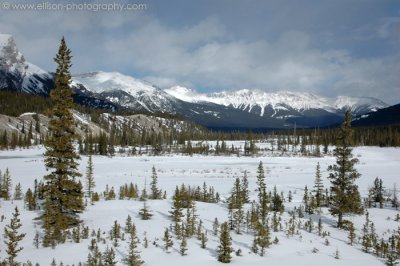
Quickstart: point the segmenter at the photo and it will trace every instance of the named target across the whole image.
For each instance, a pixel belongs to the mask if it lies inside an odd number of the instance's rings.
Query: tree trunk
[[[338,220],[337,227],[340,228],[342,227],[342,218],[343,214],[341,213],[339,213],[338,216]]]

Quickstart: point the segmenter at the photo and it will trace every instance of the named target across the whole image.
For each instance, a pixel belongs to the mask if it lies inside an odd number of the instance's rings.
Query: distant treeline
[[[114,146],[142,146],[149,145],[155,153],[180,151],[180,152],[208,154],[210,148],[214,149],[219,147],[208,147],[208,145],[196,146],[187,142],[191,140],[210,141],[219,141],[222,153],[237,153],[237,150],[231,147],[224,147],[225,141],[234,140],[247,140],[250,148],[256,141],[275,141],[276,150],[288,150],[289,145],[301,146],[314,145],[322,145],[325,150],[328,145],[335,145],[338,128],[273,130],[255,133],[251,131],[222,131],[210,130],[194,125],[182,131],[175,130],[173,125],[162,132],[156,133],[149,129],[133,130],[132,125],[128,124],[121,127],[114,127],[108,122],[101,118],[101,114],[110,110],[90,108],[79,105],[74,105],[76,110],[90,115],[92,121],[105,129],[98,137],[93,135],[89,132],[80,138],[81,152],[107,154],[115,152]],[[21,113],[31,112],[47,114],[52,105],[51,98],[7,91],[0,91],[0,114],[18,117]],[[400,146],[400,125],[389,125],[376,127],[354,128],[352,137],[354,146],[379,146],[383,147]],[[27,147],[34,143],[41,143],[45,136],[28,141],[32,134],[39,133],[30,127],[26,132],[16,132],[8,135],[4,132],[0,132],[0,148],[5,149],[18,146]],[[180,117],[168,114],[146,114],[149,115],[178,120],[182,120]],[[138,113],[127,111],[113,112],[124,116]],[[173,149],[170,147],[178,144],[185,146]],[[145,152],[145,150],[132,150],[132,153]],[[254,145],[251,154],[255,151]]]

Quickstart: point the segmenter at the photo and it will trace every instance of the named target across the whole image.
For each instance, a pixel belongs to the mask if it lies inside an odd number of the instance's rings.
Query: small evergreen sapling
[[[336,259],[340,259],[340,254],[338,249],[336,249],[334,258]]]
[[[168,253],[169,250],[173,245],[172,237],[170,233],[169,234],[169,230],[170,229],[166,228],[164,234],[163,240],[165,243],[165,249]]]
[[[218,231],[220,224],[219,226],[219,222],[217,218],[215,218],[213,224],[213,232],[214,236],[218,235]]]
[[[208,242],[207,233],[203,232],[202,232],[201,235],[201,248],[205,249],[206,248],[207,240]]]
[[[180,246],[180,252],[181,256],[185,256],[188,254],[186,253],[188,249],[187,246],[187,242],[185,234],[184,236],[183,234],[182,239]]]
[[[11,177],[8,167],[2,177],[0,171],[0,198],[2,198],[5,200],[10,200],[11,198],[11,190],[12,184]]]
[[[153,215],[147,204],[147,200],[144,200],[143,204],[143,208],[139,210],[139,215],[141,216],[142,220],[150,220]]]
[[[22,190],[21,188],[21,184],[19,183],[15,186],[14,195],[14,200],[22,200],[23,196]]]
[[[348,235],[349,245],[353,245],[355,241],[356,237],[354,224],[352,223],[350,223],[349,226],[349,233]]]
[[[231,261],[232,244],[231,242],[232,240],[229,233],[228,223],[224,222],[221,226],[220,240],[220,244],[217,249],[218,257],[218,261],[222,262],[223,263],[230,263]]]
[[[139,241],[136,234],[136,228],[135,224],[131,224],[131,229],[129,230],[130,238],[128,248],[128,255],[123,260],[124,264],[130,266],[139,266],[145,263],[142,259],[141,261],[140,253],[138,250],[138,245]]]
[[[323,229],[321,217],[319,217],[318,224],[318,235],[321,236],[322,234]]]

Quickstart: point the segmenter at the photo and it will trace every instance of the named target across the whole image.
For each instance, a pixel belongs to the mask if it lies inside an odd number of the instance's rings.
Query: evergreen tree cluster
[[[236,177],[234,185],[231,191],[231,195],[228,200],[229,222],[229,230],[235,230],[237,234],[240,234],[243,226],[245,217],[244,204],[249,203],[249,192],[247,174],[245,173],[242,179]]]
[[[384,202],[386,201],[385,198],[385,189],[383,185],[383,181],[377,177],[375,178],[373,186],[369,189],[368,200],[368,206],[370,209],[373,205],[373,207],[377,207],[377,204],[379,204],[379,208],[383,208]]]

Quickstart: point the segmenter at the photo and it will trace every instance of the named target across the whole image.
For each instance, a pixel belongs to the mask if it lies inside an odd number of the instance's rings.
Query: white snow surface
[[[174,97],[186,102],[195,102],[204,101],[204,95],[199,93],[196,91],[195,90],[180,86],[175,86],[168,89],[163,90],[169,94],[169,95],[174,96]]]
[[[157,89],[150,84],[144,81],[116,72],[108,72],[98,71],[95,72],[78,75],[73,76],[72,85],[82,84],[90,91],[99,93],[103,92],[107,92],[117,90],[122,90],[132,95],[142,92],[154,93]]]
[[[159,187],[167,192],[167,200],[151,200],[147,202],[154,215],[150,221],[142,221],[137,213],[144,203],[134,200],[121,200],[101,201],[92,206],[88,206],[81,216],[84,225],[96,230],[100,228],[107,235],[115,219],[124,227],[126,217],[130,214],[137,228],[139,239],[143,240],[143,235],[145,231],[150,244],[147,249],[139,245],[142,259],[149,265],[221,265],[217,260],[215,251],[219,243],[218,237],[212,235],[212,222],[216,216],[221,223],[229,218],[225,203],[211,204],[198,202],[196,206],[199,217],[208,233],[207,249],[201,249],[199,242],[195,237],[188,240],[188,255],[183,257],[179,255],[179,240],[173,238],[174,246],[170,253],[164,251],[162,238],[164,230],[172,223],[169,217],[169,212],[172,202],[171,197],[176,185],[182,184],[200,186],[205,182],[219,192],[223,199],[228,197],[235,178],[247,171],[250,185],[251,199],[256,199],[256,171],[258,163],[262,161],[266,170],[266,181],[268,190],[272,190],[274,185],[286,195],[291,189],[294,198],[292,203],[285,202],[284,222],[289,218],[288,211],[301,204],[304,186],[313,187],[316,163],[320,161],[325,187],[329,185],[327,178],[327,166],[334,163],[335,158],[329,156],[318,158],[294,157],[281,157],[266,153],[263,157],[209,156],[184,156],[178,155],[155,157],[157,156],[117,157],[93,156],[96,191],[103,192],[107,184],[114,187],[117,193],[119,185],[131,182],[136,183],[141,190],[146,180],[149,185],[152,165],[157,168]],[[371,254],[362,253],[360,243],[353,246],[347,245],[347,232],[334,228],[336,218],[329,215],[327,210],[323,208],[321,216],[324,230],[330,232],[328,247],[324,245],[325,239],[318,236],[316,232],[310,233],[300,229],[301,237],[297,235],[287,238],[283,232],[271,232],[271,240],[278,236],[279,244],[270,246],[263,258],[250,252],[253,236],[245,232],[240,235],[231,232],[233,248],[242,250],[243,256],[239,257],[232,254],[232,265],[342,265],[363,266],[384,265],[384,261]],[[15,205],[19,207],[23,226],[19,231],[27,234],[22,242],[23,249],[17,259],[23,262],[28,260],[49,266],[53,258],[58,262],[71,265],[86,261],[89,252],[90,238],[77,243],[60,244],[54,249],[41,247],[37,250],[32,243],[36,231],[42,232],[39,221],[33,220],[40,215],[40,211],[27,211],[23,205],[23,201],[6,201],[0,200],[0,213],[6,217],[0,224],[1,229],[8,223]],[[356,167],[362,175],[357,181],[361,193],[364,197],[376,176],[383,179],[384,187],[391,188],[394,183],[399,182],[398,173],[400,166],[400,148],[359,147],[354,149],[353,154],[361,161]],[[33,187],[34,179],[41,180],[46,172],[43,161],[44,147],[35,147],[28,150],[0,151],[0,169],[4,172],[7,167],[12,175],[13,186],[20,182],[24,192],[29,187]],[[389,208],[381,209],[371,208],[369,212],[379,234],[388,236],[387,231],[397,229],[400,224],[392,219],[399,212]],[[121,241],[119,246],[115,248],[118,265],[122,265],[121,260],[127,253],[127,241]],[[355,223],[358,236],[365,218],[361,215],[345,217]],[[0,234],[0,259],[5,257],[4,235]],[[85,173],[88,157],[82,156],[79,168],[81,173]],[[243,146],[244,142],[228,142],[227,145]],[[311,215],[316,226],[319,215]],[[337,249],[340,253],[340,259],[335,259],[334,254]],[[99,243],[100,250],[104,251],[106,244]],[[156,238],[160,247],[151,245]],[[311,252],[315,248],[319,249],[318,253]],[[309,219],[306,215],[303,222]]]

